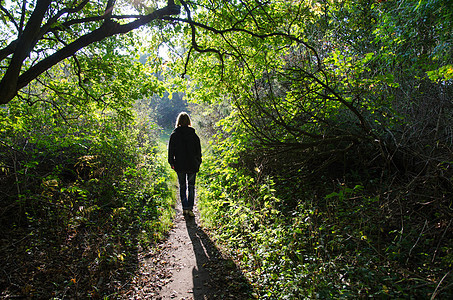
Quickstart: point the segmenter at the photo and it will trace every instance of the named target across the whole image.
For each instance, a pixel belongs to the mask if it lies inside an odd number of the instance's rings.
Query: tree
[[[296,171],[307,161],[313,161],[315,166],[343,160],[346,150],[353,161],[358,162],[356,152],[367,157],[380,157],[380,161],[403,172],[416,165],[411,171],[420,171],[419,166],[425,167],[425,151],[437,143],[431,138],[443,140],[441,145],[451,145],[449,116],[451,112],[449,96],[451,92],[451,8],[442,1],[405,1],[399,5],[392,1],[325,1],[321,2],[287,1],[271,1],[260,5],[253,1],[243,1],[241,9],[231,2],[220,7],[218,3],[204,3],[204,13],[195,15],[189,23],[191,27],[188,34],[192,41],[188,48],[200,52],[208,52],[202,57],[197,54],[187,56],[186,64],[195,64],[187,73],[202,87],[193,98],[203,101],[228,96],[241,113],[241,117],[262,147],[258,154],[269,153],[280,158],[284,154],[292,153],[292,160],[281,159]],[[315,161],[307,152],[319,158]],[[281,167],[281,160],[277,160],[276,166]],[[219,77],[225,79],[219,85]],[[415,156],[420,162],[414,164]],[[405,21],[413,25],[407,27]]]
[[[256,7],[243,14],[220,15],[218,10],[211,9],[200,23],[223,24],[224,30],[197,37],[197,43],[215,55],[194,56],[190,62],[197,65],[187,73],[203,87],[194,98],[203,100],[228,98],[234,105],[233,113],[221,121],[212,143],[213,155],[204,160],[204,187],[209,186],[200,199],[211,228],[238,253],[237,257],[255,278],[264,298],[359,298],[368,295],[388,297],[451,298],[451,244],[452,154],[453,72],[451,38],[452,6],[446,1],[437,0],[403,1],[274,1],[267,2],[272,9]],[[273,29],[293,35],[297,40],[281,35],[269,35]],[[243,34],[248,28],[261,33],[253,36]],[[325,268],[325,277],[315,272]],[[232,34],[231,27],[244,30]],[[307,280],[306,273],[318,275]],[[281,248],[288,244],[288,252]],[[223,75],[223,84],[217,82]],[[318,235],[319,241],[310,240]]]
[[[83,48],[88,57],[96,55],[99,50],[99,42],[104,41],[108,38],[131,32],[147,24],[160,25],[159,21],[166,21],[177,25],[161,27],[163,36],[167,35],[167,40],[177,40],[183,31],[188,32],[189,44],[185,67],[197,53],[218,55],[222,71],[231,58],[241,60],[242,50],[236,51],[232,48],[213,47],[201,40],[200,36],[216,35],[224,40],[225,45],[239,37],[250,36],[255,39],[284,38],[291,42],[297,41],[309,49],[315,50],[296,36],[301,32],[287,32],[285,27],[276,27],[272,25],[288,12],[295,13],[295,20],[305,16],[305,4],[288,4],[283,1],[266,2],[256,1],[206,1],[202,0],[188,1],[179,0],[185,10],[181,17],[173,17],[180,13],[180,6],[175,4],[175,0],[169,0],[164,8],[157,8],[159,2],[154,0],[140,1],[116,0],[65,0],[61,1],[43,0],[13,2],[0,1],[0,9],[2,38],[0,46],[0,64],[2,68],[0,86],[0,104],[7,104],[25,87],[38,78],[43,78],[46,72],[61,62],[71,59],[72,63],[67,65],[79,75],[79,60]],[[79,76],[79,86],[84,86],[86,78]],[[207,11],[215,19],[206,19]],[[110,52],[120,46],[110,45]],[[133,10],[138,14],[128,14]],[[243,45],[247,48],[254,45]]]
[[[141,13],[136,15],[115,14],[127,8],[127,1],[103,0],[90,1],[86,0],[73,1],[69,0],[60,1],[44,0],[27,1],[24,0],[8,4],[0,1],[1,18],[2,24],[1,29],[3,37],[1,41],[0,60],[2,68],[0,86],[0,104],[6,104],[14,98],[19,91],[52,67],[70,57],[77,59],[78,51],[100,41],[112,36],[126,33],[157,20],[162,20],[165,16],[179,14],[180,8],[173,0],[169,0],[166,7],[159,9],[155,8],[151,9],[143,5],[135,5],[135,9]]]

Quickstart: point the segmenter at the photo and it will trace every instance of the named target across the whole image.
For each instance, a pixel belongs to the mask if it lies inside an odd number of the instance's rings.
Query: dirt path
[[[136,278],[128,297],[130,299],[176,299],[180,300],[231,299],[251,299],[252,288],[235,264],[218,250],[208,236],[199,225],[199,214],[195,208],[196,218],[184,217],[178,203],[173,228],[170,232],[168,239],[159,246],[158,251],[142,258],[140,276]]]

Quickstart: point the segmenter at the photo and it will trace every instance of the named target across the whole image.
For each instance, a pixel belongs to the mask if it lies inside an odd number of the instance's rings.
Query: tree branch
[[[14,25],[18,31],[19,33],[20,31],[20,27],[16,22],[14,18],[2,4],[0,2],[0,9],[8,18]],[[25,1],[24,2],[25,4]]]
[[[36,37],[41,27],[41,24],[45,14],[52,0],[38,0],[35,9],[30,17],[29,21],[26,26],[23,33],[19,37],[16,49],[14,53],[8,68],[3,77],[0,83],[0,94],[2,97],[0,100],[0,105],[9,102],[16,94],[18,89],[17,88],[18,77],[25,59],[31,51],[36,43]]]
[[[170,17],[163,17],[164,20],[175,21],[186,23],[197,27],[202,28],[215,34],[223,35],[227,33],[231,33],[240,32],[248,34],[248,35],[262,39],[273,37],[283,37],[303,45],[308,49],[315,55],[317,62],[318,67],[321,68],[321,59],[315,48],[311,46],[302,40],[292,35],[285,33],[281,32],[263,33],[257,33],[246,29],[233,27],[226,29],[220,30],[198,22],[194,21],[189,17],[186,19]]]
[[[222,65],[222,73],[221,77],[223,78],[223,70],[224,62],[223,55],[218,49],[210,48],[203,49],[197,44],[196,37],[196,29],[194,25],[197,22],[193,22],[191,15],[191,12],[186,2],[182,0],[181,1],[181,2],[187,14],[190,28],[191,28],[191,42],[192,46],[190,50],[189,51],[185,65],[185,68],[183,73],[181,77],[184,77],[187,71],[187,67],[189,62],[191,50],[193,49],[201,53],[215,53],[218,55]],[[162,19],[167,19],[166,17]]]
[[[29,84],[33,80],[56,64],[73,55],[79,50],[89,45],[114,35],[127,33],[157,19],[163,19],[164,16],[179,14],[180,10],[179,6],[174,4],[174,1],[168,1],[169,5],[161,9],[155,11],[147,15],[141,16],[136,20],[123,25],[111,20],[112,15],[109,10],[114,1],[110,0],[106,10],[107,14],[99,19],[109,18],[109,22],[104,22],[99,28],[78,38],[78,39],[40,61],[21,74],[20,73],[24,61],[30,53],[37,41],[37,37],[42,37],[51,27],[52,24],[56,22],[57,18],[53,18],[43,27],[40,26],[46,11],[50,4],[51,0],[38,0],[36,7],[23,33],[16,42],[13,42],[0,52],[0,58],[6,58],[9,54],[14,53],[10,64],[0,83],[0,104],[5,104],[15,97],[18,91]],[[73,9],[65,10],[60,11],[57,15],[60,16],[65,13],[80,9],[88,2],[85,0],[80,5]]]

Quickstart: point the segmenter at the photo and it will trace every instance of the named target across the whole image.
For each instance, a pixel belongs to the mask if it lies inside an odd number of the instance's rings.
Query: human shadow
[[[231,259],[225,258],[202,228],[197,225],[195,218],[185,217],[187,230],[193,246],[193,250],[196,258],[196,268],[193,269],[193,300],[219,299],[251,299],[253,290],[251,285]]]

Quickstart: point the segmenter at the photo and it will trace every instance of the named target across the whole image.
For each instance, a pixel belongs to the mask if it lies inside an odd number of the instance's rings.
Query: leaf
[[[452,80],[453,78],[453,65],[447,65],[439,68],[437,70],[429,71],[426,72],[430,80],[434,81],[443,80],[441,81]]]

